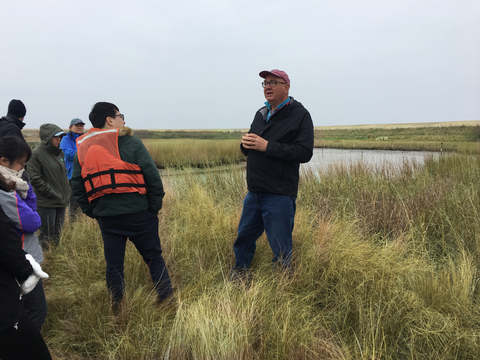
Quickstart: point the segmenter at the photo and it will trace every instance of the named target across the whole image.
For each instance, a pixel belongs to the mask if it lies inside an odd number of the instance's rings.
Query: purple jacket
[[[43,256],[41,248],[39,244],[37,236],[35,232],[39,229],[41,222],[40,216],[37,212],[36,196],[34,192],[31,184],[29,184],[29,189],[26,198],[22,199],[16,191],[7,192],[7,191],[0,190],[0,201],[2,207],[9,219],[13,222],[18,233],[21,237],[23,245],[23,249],[28,253],[32,255],[35,260],[39,263],[43,262]]]

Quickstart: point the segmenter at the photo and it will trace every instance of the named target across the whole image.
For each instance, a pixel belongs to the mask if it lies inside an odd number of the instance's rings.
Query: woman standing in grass
[[[32,156],[27,165],[27,171],[30,176],[33,187],[37,198],[38,212],[41,218],[42,222],[40,229],[39,240],[42,247],[54,246],[58,245],[60,239],[60,235],[64,222],[66,207],[69,201],[71,192],[64,160],[64,154],[59,146],[62,136],[66,134],[60,127],[54,124],[44,124],[40,126],[40,132],[41,144],[32,150]]]
[[[51,359],[48,349],[40,333],[21,305],[20,296],[28,291],[31,281],[35,282],[37,275],[44,275],[38,272],[39,264],[35,264],[35,271],[22,249],[22,244],[13,224],[0,206],[0,247],[0,298],[0,358],[4,360],[27,360],[36,359],[40,360]],[[0,189],[5,190],[10,186],[0,174]]]
[[[17,232],[21,237],[23,249],[39,264],[43,262],[43,254],[36,233],[41,224],[40,216],[37,212],[36,198],[31,185],[21,178],[24,171],[24,166],[31,156],[31,150],[28,144],[24,141],[14,136],[7,136],[0,139],[0,174],[5,180],[6,184],[0,188],[0,202],[5,213],[14,224]],[[36,326],[40,331],[47,314],[47,304],[41,279],[32,291],[23,297],[22,302],[26,312],[33,321]]]

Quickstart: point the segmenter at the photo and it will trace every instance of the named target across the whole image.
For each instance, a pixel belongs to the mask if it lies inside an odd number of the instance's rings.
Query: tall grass
[[[134,247],[128,245],[126,256],[126,296],[121,314],[116,316],[111,312],[105,282],[102,240],[95,221],[87,218],[66,225],[59,247],[46,254],[45,266],[52,277],[45,282],[49,308],[44,335],[56,359],[477,359],[480,351],[478,288],[480,261],[478,246],[480,231],[480,160],[477,156],[457,155],[426,159],[424,167],[408,161],[396,167],[387,164],[375,167],[364,163],[338,164],[318,175],[316,171],[302,174],[294,234],[293,276],[289,279],[271,269],[272,253],[264,235],[259,239],[253,265],[253,280],[249,286],[230,283],[227,278],[234,259],[232,247],[246,189],[243,171],[192,173],[170,179],[161,215],[160,231],[165,258],[172,278],[177,300],[174,306],[158,307],[147,269]]]
[[[210,140],[188,139],[164,139],[160,140],[146,139],[144,143],[155,162],[158,168],[178,168],[193,167],[202,168],[214,166],[235,164],[245,160],[244,155],[240,152],[239,140]]]

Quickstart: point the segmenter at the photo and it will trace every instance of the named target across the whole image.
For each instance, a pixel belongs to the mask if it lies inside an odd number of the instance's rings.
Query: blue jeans
[[[256,242],[265,230],[271,248],[274,254],[272,262],[280,261],[283,267],[287,268],[291,266],[292,248],[292,234],[294,226],[294,220],[296,208],[296,196],[290,196],[280,195],[263,192],[248,192],[243,203],[243,209],[238,229],[238,235],[234,245],[234,250],[236,263],[234,268],[240,269],[244,269],[249,267],[253,259],[256,248]]]
[[[138,215],[123,215],[108,217],[98,217],[97,220],[102,234],[104,245],[104,253],[107,265],[106,270],[106,275],[107,287],[112,295],[114,303],[120,303],[123,297],[124,287],[124,261],[127,237],[133,243],[138,251],[142,256],[144,261],[148,266],[155,288],[161,301],[172,294],[172,287],[168,272],[163,258],[159,235],[158,234],[158,217],[148,212]]]

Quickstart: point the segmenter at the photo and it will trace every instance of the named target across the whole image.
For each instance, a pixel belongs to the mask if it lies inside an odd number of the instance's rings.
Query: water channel
[[[314,151],[313,156],[310,162],[306,164],[302,164],[302,169],[313,169],[318,171],[327,170],[330,166],[341,162],[347,165],[361,161],[375,167],[384,165],[388,165],[393,167],[397,167],[407,162],[423,165],[426,157],[432,157],[437,158],[443,154],[439,152],[419,151],[406,151],[384,150],[368,150],[346,149],[316,148]]]
[[[321,148],[314,148],[313,157],[309,163],[301,165],[301,170],[306,170],[310,169],[320,172],[327,170],[330,166],[341,162],[347,165],[360,161],[373,166],[381,166],[385,164],[395,167],[399,166],[406,162],[414,163],[422,165],[426,157],[432,157],[437,158],[443,154],[439,152],[417,151],[372,150],[341,149]],[[159,170],[162,177],[179,176],[189,173],[204,173],[206,169],[194,169],[176,170],[165,169]],[[241,170],[245,168],[246,163],[244,162],[236,165],[222,166],[208,169],[210,171],[226,171]]]

